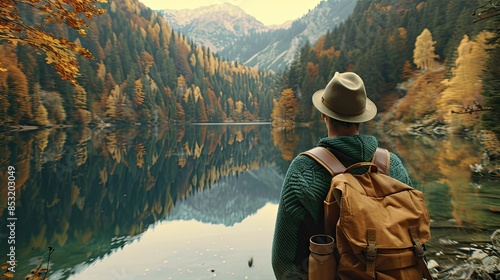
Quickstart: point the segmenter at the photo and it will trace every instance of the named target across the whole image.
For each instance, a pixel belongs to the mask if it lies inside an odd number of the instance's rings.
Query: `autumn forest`
[[[201,195],[213,195],[197,212],[232,225],[253,214],[266,203],[277,203],[283,177],[290,163],[299,152],[310,148],[325,129],[311,101],[312,94],[326,85],[335,72],[355,71],[364,79],[368,95],[378,106],[380,113],[372,124],[363,128],[376,135],[381,145],[400,155],[416,187],[424,191],[437,230],[460,229],[470,230],[470,236],[487,235],[499,226],[497,172],[490,177],[471,176],[471,166],[498,168],[500,124],[500,47],[499,17],[482,18],[492,7],[483,0],[380,0],[358,1],[353,13],[345,22],[316,41],[303,45],[289,68],[280,73],[264,72],[235,61],[229,61],[172,29],[162,17],[136,0],[93,0],[69,1],[1,0],[0,6],[0,151],[3,171],[8,165],[16,168],[19,274],[24,276],[46,260],[47,245],[56,248],[56,253],[48,261],[67,278],[80,267],[104,258],[138,239],[151,227],[166,219],[176,219],[175,213],[192,214],[181,207],[188,199]],[[430,243],[430,256],[453,260],[437,239]],[[0,215],[7,209],[7,187],[0,191]],[[79,15],[69,12],[63,8],[74,4]],[[8,173],[2,172],[0,180],[6,186]],[[214,258],[207,253],[204,263]],[[201,123],[226,123],[222,125],[206,125]],[[147,250],[144,255],[159,255]]]
[[[296,120],[305,121],[318,118],[309,97],[316,90],[326,84],[336,71],[355,71],[364,79],[369,96],[379,105],[379,109],[384,112],[379,119],[386,123],[395,126],[426,122],[432,125],[450,127],[452,132],[478,131],[482,129],[494,130],[498,135],[500,131],[499,121],[500,116],[498,108],[500,103],[498,68],[500,55],[498,46],[499,40],[499,19],[479,20],[471,14],[480,5],[482,1],[360,1],[349,19],[336,29],[328,32],[314,44],[304,46],[298,58],[281,78],[281,83],[302,95]],[[281,99],[287,100],[294,97],[283,91]]]
[[[236,63],[221,60],[205,47],[193,45],[183,36],[174,32],[161,17],[137,1],[114,1],[104,6],[106,13],[93,17],[85,36],[57,25],[47,27],[50,31],[67,37],[71,40],[86,47],[95,57],[91,60],[78,56],[80,76],[76,78],[76,84],[61,79],[44,58],[29,47],[4,44],[0,46],[0,63],[6,71],[0,72],[1,104],[0,125],[44,125],[108,123],[154,123],[174,121],[179,122],[214,122],[228,120],[255,120],[269,118],[273,75],[269,73],[263,73]],[[23,13],[31,13],[25,6]]]
[[[99,9],[87,24],[88,29],[73,29],[54,21],[46,26],[46,32],[69,40],[75,46],[82,46],[89,51],[91,58],[79,49],[73,68],[79,69],[78,75],[65,76],[53,61],[57,54],[38,52],[34,44],[1,43],[0,49],[0,127],[77,125],[182,123],[203,122],[230,122],[272,120],[275,126],[293,126],[297,123],[308,123],[317,119],[317,113],[313,110],[310,97],[316,90],[323,88],[336,71],[355,71],[364,78],[368,94],[380,107],[382,120],[389,123],[398,122],[412,123],[422,120],[431,120],[432,124],[452,127],[454,131],[476,131],[487,128],[500,133],[498,110],[492,110],[500,104],[497,73],[499,53],[498,48],[498,18],[476,21],[471,12],[481,5],[483,1],[420,1],[406,0],[359,1],[351,17],[334,30],[325,30],[325,35],[316,42],[304,45],[290,68],[282,73],[263,72],[236,62],[225,61],[206,47],[195,44],[171,28],[161,16],[135,0],[121,0],[95,4]],[[42,19],[29,6],[18,4],[19,13],[33,25]],[[454,114],[475,107],[488,110],[475,114]]]

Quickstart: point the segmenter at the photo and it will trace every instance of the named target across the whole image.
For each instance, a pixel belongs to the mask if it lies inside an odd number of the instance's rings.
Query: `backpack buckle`
[[[422,244],[418,241],[419,242],[414,242],[414,246],[413,244],[414,250],[415,252],[418,257],[423,257],[424,255],[424,246],[422,246]]]
[[[366,263],[366,273],[372,277],[373,278],[375,278],[375,262],[377,253],[377,249],[375,239],[375,233],[374,229],[369,229],[368,232],[368,243],[366,255],[367,262]]]
[[[377,249],[375,243],[376,242],[369,242],[367,248],[367,252],[366,257],[368,261],[375,261],[377,253]]]
[[[410,226],[410,231],[411,237],[413,241],[413,246],[415,253],[418,257],[423,257],[425,253],[424,254],[425,248],[425,244],[422,244],[419,238],[418,237],[417,230],[413,225],[411,228]]]

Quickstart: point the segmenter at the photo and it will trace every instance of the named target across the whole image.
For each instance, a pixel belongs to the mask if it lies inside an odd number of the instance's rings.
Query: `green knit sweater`
[[[304,279],[307,273],[309,250],[309,236],[323,232],[323,203],[330,186],[331,177],[326,169],[307,156],[299,155],[291,163],[284,179],[278,211],[272,250],[272,266],[277,279]],[[357,135],[355,136],[342,136],[331,138],[324,138],[319,141],[318,145],[326,148],[332,152],[346,167],[360,161],[370,161],[373,156],[378,145],[378,140],[374,136]],[[395,154],[391,153],[390,160],[389,175],[411,186],[408,174],[401,161]]]

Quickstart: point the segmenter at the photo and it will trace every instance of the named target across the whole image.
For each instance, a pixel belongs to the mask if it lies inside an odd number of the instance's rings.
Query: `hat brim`
[[[312,97],[313,105],[322,113],[334,119],[341,121],[352,123],[361,123],[366,122],[374,118],[377,113],[377,108],[375,104],[368,98],[366,98],[366,106],[365,110],[362,114],[353,116],[340,115],[326,107],[323,103],[322,100],[324,89],[320,89],[314,93]]]

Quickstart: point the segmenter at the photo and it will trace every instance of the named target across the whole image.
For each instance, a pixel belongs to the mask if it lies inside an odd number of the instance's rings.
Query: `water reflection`
[[[490,210],[500,202],[500,190],[497,186],[499,183],[485,178],[472,178],[470,166],[476,163],[482,163],[483,152],[476,139],[465,139],[461,137],[451,137],[434,139],[422,137],[406,137],[383,139],[383,145],[390,145],[402,158],[409,171],[415,187],[423,191],[433,220],[446,220],[453,219],[457,227],[476,227],[486,229],[500,226],[500,215]]]
[[[272,279],[272,273],[270,251],[274,226],[270,221],[275,219],[277,204],[267,204],[253,215],[246,218],[232,227],[227,227],[220,224],[208,224],[193,220],[179,220],[162,222],[149,229],[135,242],[114,253],[111,257],[98,261],[71,279],[200,279]],[[255,260],[251,268],[247,265],[250,258]]]
[[[42,260],[46,257],[47,246],[55,247],[56,251],[51,258],[52,271],[57,271],[64,280],[78,268],[99,259],[133,242],[152,225],[160,221],[172,219],[196,219],[200,221],[226,225],[233,225],[255,213],[267,203],[277,203],[281,180],[279,171],[274,166],[279,154],[273,144],[268,125],[250,126],[190,126],[183,129],[134,127],[115,130],[56,130],[3,134],[1,139],[2,169],[6,170],[9,165],[15,166],[17,171],[17,215],[16,251],[19,262],[18,275],[25,275]],[[2,221],[6,220],[6,195],[2,192]],[[7,243],[4,235],[0,246],[6,250]],[[208,191],[214,187],[215,195]],[[173,211],[179,204],[179,210]]]
[[[11,165],[16,167],[17,208],[16,254],[19,261],[16,277],[23,277],[47,258],[47,246],[57,248],[51,257],[51,279],[177,279],[244,278],[271,279],[270,254],[275,215],[283,176],[290,162],[296,154],[313,146],[322,134],[320,129],[308,128],[291,131],[272,131],[265,125],[222,125],[214,126],[194,125],[181,128],[165,127],[131,127],[116,129],[58,129],[29,132],[5,133],[0,136],[0,169],[5,171]],[[500,217],[493,209],[499,203],[500,191],[495,182],[471,178],[469,165],[480,162],[481,154],[475,140],[459,138],[390,137],[380,134],[381,145],[400,155],[408,169],[415,187],[423,191],[431,213],[433,238],[429,245],[431,254],[450,249],[441,240],[457,240],[458,246],[487,240],[489,234],[500,225]],[[0,220],[4,228],[7,215],[7,189],[3,187],[0,191]],[[0,240],[0,249],[5,252],[8,246],[5,233]],[[1,172],[0,179],[2,186],[6,186],[6,172]],[[252,267],[247,266],[250,258],[254,260]],[[451,259],[445,253],[442,258]]]

